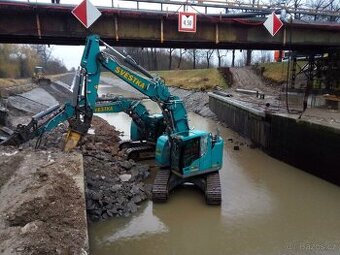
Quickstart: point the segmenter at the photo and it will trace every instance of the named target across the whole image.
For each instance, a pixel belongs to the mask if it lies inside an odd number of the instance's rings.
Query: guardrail
[[[160,0],[110,0],[106,6],[97,6],[100,7],[107,7],[127,9],[146,10],[152,10],[162,12],[176,12],[180,10],[186,10],[190,9],[191,11],[207,15],[214,14],[218,14],[224,16],[233,15],[242,13],[250,16],[267,15],[274,11],[276,13],[280,14],[284,9],[284,13],[293,14],[295,19],[321,20],[337,22],[340,21],[340,10],[329,10],[323,9],[302,7],[294,8],[281,4],[274,5],[260,4],[258,0],[255,4],[244,3],[238,0],[235,1],[225,0]],[[12,2],[25,2],[34,4],[45,3],[38,0],[21,0]],[[67,0],[61,0],[61,5],[67,5],[62,2]]]

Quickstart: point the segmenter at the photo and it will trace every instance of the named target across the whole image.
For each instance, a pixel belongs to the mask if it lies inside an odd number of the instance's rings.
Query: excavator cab
[[[169,136],[165,135],[159,137],[156,147],[156,160],[161,167],[170,167],[173,173],[182,178],[185,178],[193,176],[217,171],[221,168],[222,164],[223,139],[218,136],[213,137],[212,134],[204,131],[196,130],[192,130],[186,135],[182,135],[178,134]],[[171,138],[171,144],[169,141]]]
[[[164,135],[158,138],[156,148],[156,161],[161,167],[157,174],[153,185],[152,194],[154,202],[166,202],[171,191],[181,184],[189,183],[193,184],[205,193],[206,203],[210,205],[220,205],[222,200],[221,191],[221,186],[219,172],[222,165],[223,153],[223,139],[218,135],[214,136],[210,133],[198,130],[191,130],[185,134]]]

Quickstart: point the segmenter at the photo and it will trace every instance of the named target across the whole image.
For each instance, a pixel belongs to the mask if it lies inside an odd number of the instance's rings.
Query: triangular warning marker
[[[274,12],[269,15],[269,16],[263,24],[273,37],[278,32],[283,25],[282,21],[278,18],[276,14]]]
[[[101,12],[88,0],[84,0],[77,6],[72,10],[72,14],[87,28],[88,28],[101,16]]]

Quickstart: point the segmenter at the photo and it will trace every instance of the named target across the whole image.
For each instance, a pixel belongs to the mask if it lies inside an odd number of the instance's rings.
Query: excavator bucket
[[[77,132],[70,129],[67,134],[64,147],[64,151],[67,152],[68,152],[74,149],[78,144],[81,138],[81,134]]]

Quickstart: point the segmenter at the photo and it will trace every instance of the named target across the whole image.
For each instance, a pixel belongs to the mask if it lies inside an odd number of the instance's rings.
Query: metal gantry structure
[[[97,6],[100,7],[109,7],[123,9],[133,9],[146,11],[165,12],[173,13],[179,11],[180,9],[187,10],[189,6],[192,10],[201,14],[210,15],[217,14],[223,16],[245,17],[264,16],[274,12],[277,14],[291,14],[296,19],[314,21],[340,22],[340,4],[339,4],[330,9],[331,4],[324,5],[320,4],[315,6],[301,5],[302,3],[294,4],[296,2],[286,0],[276,1],[275,3],[257,0],[248,1],[244,0],[164,0],[111,0],[110,6]],[[21,0],[12,2],[24,2],[34,4],[47,3],[36,0]],[[60,5],[71,5],[62,1]],[[152,8],[148,7],[150,4],[154,4]],[[293,4],[288,3],[288,2],[292,2]]]

